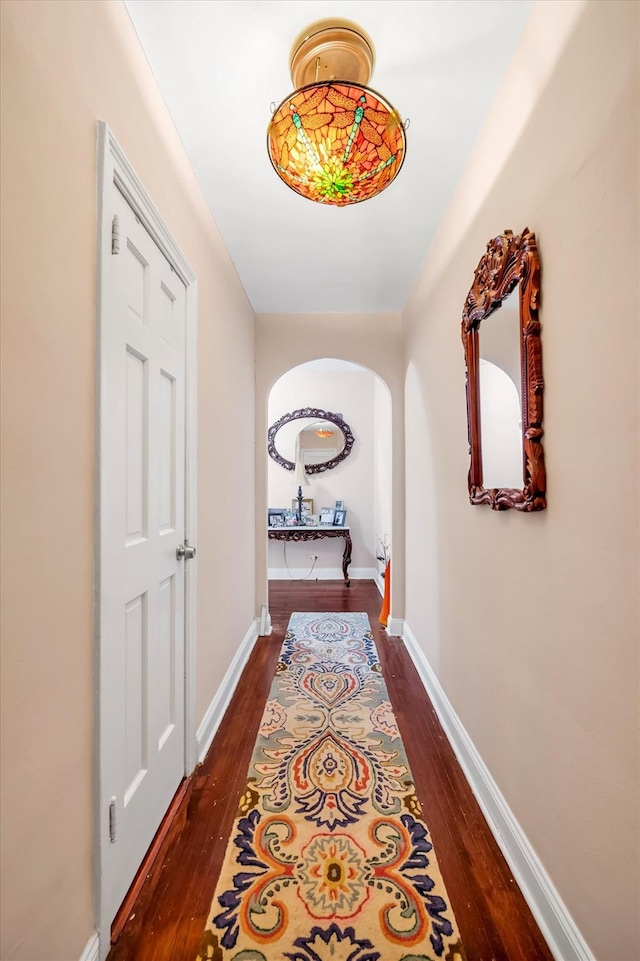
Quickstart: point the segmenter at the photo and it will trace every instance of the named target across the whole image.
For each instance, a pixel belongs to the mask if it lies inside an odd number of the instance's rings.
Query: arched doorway
[[[327,357],[296,366],[282,374],[270,389],[267,401],[267,422],[272,425],[287,413],[309,407],[340,414],[353,433],[354,445],[349,455],[332,469],[307,475],[310,484],[302,493],[309,512],[318,523],[322,510],[328,511],[341,502],[353,545],[349,576],[353,579],[375,579],[380,586],[384,566],[378,559],[383,544],[390,549],[392,530],[391,393],[381,377],[362,365]],[[269,580],[339,580],[342,576],[340,542],[329,539],[294,541],[288,538],[269,539],[267,566]],[[266,478],[268,509],[290,512],[296,508],[297,483],[293,471],[286,470],[271,457],[267,457]],[[285,445],[280,455],[291,461],[296,457],[295,438],[299,436],[295,422],[277,434],[276,444]],[[314,445],[306,442],[297,452],[305,464],[314,463]],[[324,441],[325,445],[340,447],[343,438],[331,436]]]

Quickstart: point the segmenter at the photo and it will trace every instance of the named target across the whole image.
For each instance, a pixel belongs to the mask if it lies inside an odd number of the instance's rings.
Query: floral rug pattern
[[[418,799],[381,670],[366,614],[296,614],[291,617],[250,765],[246,790],[240,803],[197,961],[464,961],[464,954]]]

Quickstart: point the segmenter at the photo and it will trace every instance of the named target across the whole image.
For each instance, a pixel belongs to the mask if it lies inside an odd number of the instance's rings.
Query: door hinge
[[[120,251],[119,219],[119,217],[116,213],[113,218],[112,223],[112,255],[117,255]]]
[[[115,843],[116,839],[116,797],[112,797],[109,806],[109,835],[110,843]]]

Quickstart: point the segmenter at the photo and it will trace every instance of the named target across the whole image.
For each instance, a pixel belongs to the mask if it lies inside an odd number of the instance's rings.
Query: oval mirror
[[[341,414],[329,412],[318,408],[304,408],[285,414],[268,429],[268,452],[273,459],[287,470],[294,470],[296,461],[301,461],[305,466],[308,474],[318,473],[332,469],[349,455],[354,443],[354,438],[349,426],[342,418]]]

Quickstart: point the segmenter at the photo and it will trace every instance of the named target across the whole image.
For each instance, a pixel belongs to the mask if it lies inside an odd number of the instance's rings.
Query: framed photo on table
[[[342,500],[336,500],[335,503],[334,510],[338,511],[339,510],[344,510],[344,501]]]
[[[334,526],[345,526],[346,514],[346,510],[342,509],[335,511],[334,518]]]
[[[273,527],[283,527],[284,525],[285,509],[268,509],[268,526]]]
[[[302,498],[302,515],[311,514],[313,513],[313,498]],[[298,508],[298,502],[297,498],[293,498],[291,504],[291,510],[296,512]]]
[[[333,508],[322,508],[320,514],[320,526],[332,526],[334,523],[334,516],[335,512]]]

